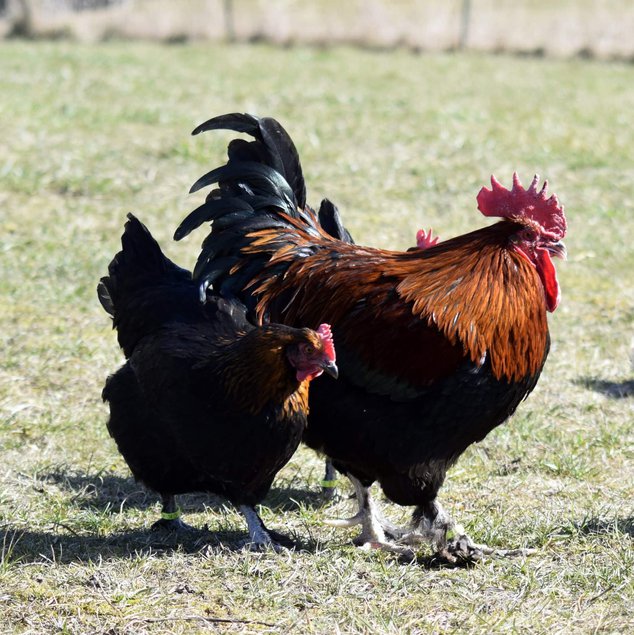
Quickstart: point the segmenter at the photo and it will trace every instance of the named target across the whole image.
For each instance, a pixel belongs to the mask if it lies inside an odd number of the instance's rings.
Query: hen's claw
[[[532,548],[499,549],[490,547],[486,545],[473,545],[485,555],[489,555],[501,557],[516,557],[529,556],[538,553],[538,549]]]
[[[449,540],[444,548],[436,554],[452,564],[461,564],[466,565],[473,564],[479,561],[483,558],[484,554],[480,546],[475,544],[468,536],[463,534]]]
[[[416,551],[407,546],[394,543],[387,541],[374,541],[360,542],[359,537],[353,541],[356,546],[364,550],[376,549],[384,551],[388,553],[395,554],[407,561],[411,561],[415,560],[417,556]]]

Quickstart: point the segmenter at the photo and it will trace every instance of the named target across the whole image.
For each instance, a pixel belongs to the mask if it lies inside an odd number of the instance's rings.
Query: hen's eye
[[[304,346],[304,353],[308,354],[312,354],[314,351],[315,350],[313,346],[308,344]]]

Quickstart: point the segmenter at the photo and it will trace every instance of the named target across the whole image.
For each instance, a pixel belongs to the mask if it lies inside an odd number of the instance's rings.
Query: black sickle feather
[[[231,113],[214,117],[199,125],[192,131],[192,135],[196,135],[210,130],[225,129],[233,130],[237,132],[246,133],[254,136],[258,128],[258,118],[252,115],[245,113]]]
[[[204,175],[195,182],[190,189],[190,193],[194,193],[204,187],[219,182],[222,190],[223,183],[236,184],[246,184],[254,193],[279,195],[281,192],[296,207],[294,194],[286,181],[280,173],[265,165],[254,162],[240,162],[238,163],[229,163],[213,170]]]
[[[355,243],[350,234],[343,224],[337,206],[328,199],[323,199],[320,206],[318,214],[319,223],[324,231],[334,238],[349,243]]]
[[[230,160],[241,159],[248,156],[248,160],[257,160],[265,163],[280,173],[286,180],[292,189],[294,194],[297,206],[301,209],[306,205],[306,190],[299,156],[293,142],[288,134],[276,120],[271,118],[258,118],[248,114],[233,113],[212,118],[194,129],[193,135],[210,130],[227,129],[249,134],[264,146],[248,144],[252,147],[247,148],[244,143],[230,144],[229,151]]]
[[[174,234],[174,240],[179,241],[205,222],[210,222],[228,213],[246,211],[253,211],[253,207],[249,203],[242,201],[238,198],[233,198],[229,200],[221,199],[213,199],[209,200],[189,214],[181,223]]]
[[[352,243],[352,239],[341,222],[337,208],[329,200],[324,200],[317,215],[305,205],[305,189],[298,156],[292,142],[280,124],[274,120],[233,113],[213,118],[196,128],[194,134],[209,130],[229,129],[251,135],[255,140],[233,139],[228,146],[229,163],[209,172],[195,183],[191,192],[215,183],[219,185],[207,198],[207,202],[191,213],[176,230],[175,239],[179,240],[205,222],[212,222],[211,233],[203,242],[193,273],[202,295],[208,285],[213,285],[215,291],[231,297],[238,295],[252,310],[257,299],[242,291],[249,284],[256,273],[266,266],[271,277],[277,275],[278,266],[267,264],[270,253],[294,241],[297,229],[288,217],[300,222],[302,231],[320,241],[323,237],[320,227],[320,221],[324,224],[325,230],[336,238]],[[252,234],[264,229],[274,240],[265,251],[269,255],[251,255],[246,259],[242,252],[255,238]],[[293,251],[295,258],[305,258],[314,252],[314,246],[297,244]]]

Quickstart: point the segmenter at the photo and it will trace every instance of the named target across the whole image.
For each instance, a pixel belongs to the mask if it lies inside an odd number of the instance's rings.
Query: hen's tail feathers
[[[174,237],[178,241],[205,222],[213,222],[212,231],[204,241],[193,274],[203,296],[210,285],[226,297],[239,296],[253,308],[252,298],[242,291],[266,266],[273,253],[282,248],[288,249],[287,258],[268,271],[273,276],[293,258],[309,255],[329,236],[347,242],[353,242],[349,233],[343,226],[336,206],[325,199],[316,215],[305,203],[306,193],[298,154],[290,137],[278,122],[269,118],[260,119],[248,114],[228,114],[211,119],[194,130],[194,135],[206,130],[229,129],[251,135],[255,141],[233,140],[228,147],[229,162],[204,175],[191,188],[192,192],[208,185],[218,184],[203,204],[188,215],[176,230]],[[266,247],[258,241],[265,233],[268,239]]]
[[[164,256],[158,244],[144,225],[130,213],[121,238],[122,248],[108,266],[108,275],[101,279],[97,288],[98,298],[106,312],[113,317],[113,323],[118,332],[119,342],[126,356],[130,355],[137,341],[154,328],[198,310],[195,284],[192,280],[190,272],[179,267]]]

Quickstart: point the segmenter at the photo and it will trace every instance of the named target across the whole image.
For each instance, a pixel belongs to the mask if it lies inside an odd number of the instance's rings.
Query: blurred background
[[[0,0],[0,37],[21,36],[37,38],[65,37],[91,42],[114,38],[137,38],[175,42],[193,40],[267,41],[282,44],[355,44],[373,48],[405,47],[416,50],[434,51],[462,49],[544,55],[597,57],[603,59],[632,59],[634,55],[634,3],[629,0],[381,0],[313,0],[309,2],[294,0]]]

